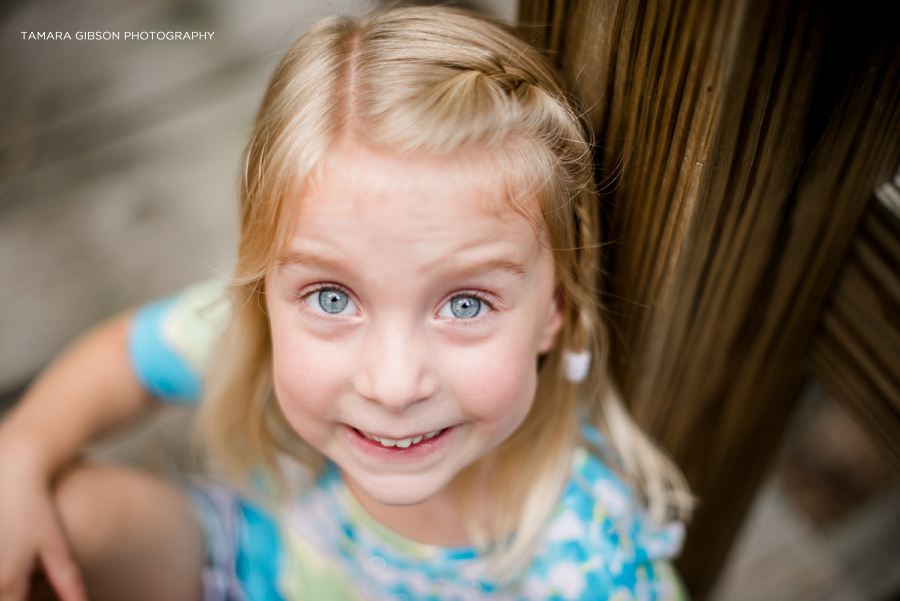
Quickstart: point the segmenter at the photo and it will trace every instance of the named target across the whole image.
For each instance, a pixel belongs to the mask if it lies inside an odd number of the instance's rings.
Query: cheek
[[[515,427],[523,420],[533,401],[536,385],[536,359],[525,353],[518,353],[508,348],[499,348],[491,346],[458,358],[450,378],[453,382],[454,394],[464,412],[471,418],[479,422],[493,424],[506,428]]]
[[[316,343],[282,330],[278,335],[273,330],[273,380],[276,397],[282,411],[295,430],[311,442],[306,432],[313,423],[328,419],[334,407],[333,401],[337,396],[341,379],[339,373],[339,362],[322,360],[330,355],[319,352]]]

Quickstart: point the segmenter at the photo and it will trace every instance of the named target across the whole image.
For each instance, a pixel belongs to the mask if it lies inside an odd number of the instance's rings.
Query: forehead
[[[544,224],[539,205],[523,175],[500,155],[474,152],[458,157],[433,157],[373,150],[358,144],[344,142],[331,151],[321,167],[309,178],[299,200],[298,214],[330,212],[338,218],[341,212],[364,213],[419,219],[423,222],[438,221],[452,216],[489,216],[506,221],[515,221],[517,217],[526,219],[533,227],[535,235],[539,235]]]
[[[292,226],[278,263],[293,263],[301,256],[354,258],[360,265],[373,263],[376,256],[415,271],[424,271],[439,263],[464,263],[488,259],[527,262],[543,254],[542,249],[547,247],[543,223],[536,201],[527,196],[489,160],[470,157],[450,160],[404,156],[356,147],[347,147],[332,153],[315,176],[309,179],[298,201]]]

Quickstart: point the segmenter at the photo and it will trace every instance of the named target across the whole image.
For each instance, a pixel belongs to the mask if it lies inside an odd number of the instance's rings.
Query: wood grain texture
[[[614,366],[636,418],[677,458],[702,502],[679,565],[692,593],[700,599],[709,590],[777,445],[804,378],[803,361],[822,306],[874,185],[889,175],[900,158],[900,58],[898,36],[888,30],[893,15],[809,0],[690,2],[568,0],[563,34],[551,18],[545,38],[574,91],[583,97],[587,117],[597,136],[597,158],[605,194],[608,284],[606,303],[614,331]],[[533,30],[545,5],[524,1],[522,8]]]
[[[891,214],[874,197],[870,202],[833,291],[810,351],[810,362],[813,372],[827,386],[829,393],[855,417],[879,445],[896,469],[900,472],[900,218]]]

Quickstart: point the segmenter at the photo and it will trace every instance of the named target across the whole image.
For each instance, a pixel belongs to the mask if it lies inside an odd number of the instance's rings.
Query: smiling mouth
[[[395,447],[404,449],[418,444],[424,441],[430,440],[444,433],[448,428],[433,431],[413,437],[400,439],[394,439],[376,436],[359,429],[353,428],[358,434],[367,439],[378,443],[385,448],[393,448]]]

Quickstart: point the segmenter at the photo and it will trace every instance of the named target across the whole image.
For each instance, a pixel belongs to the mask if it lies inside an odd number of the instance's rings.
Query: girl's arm
[[[21,601],[26,598],[31,574],[39,562],[63,601],[81,601],[86,599],[79,571],[70,556],[52,501],[53,479],[64,467],[75,459],[83,446],[103,433],[129,420],[150,404],[150,397],[136,377],[130,365],[127,344],[130,314],[110,319],[89,331],[43,371],[16,406],[0,424],[0,601]]]

